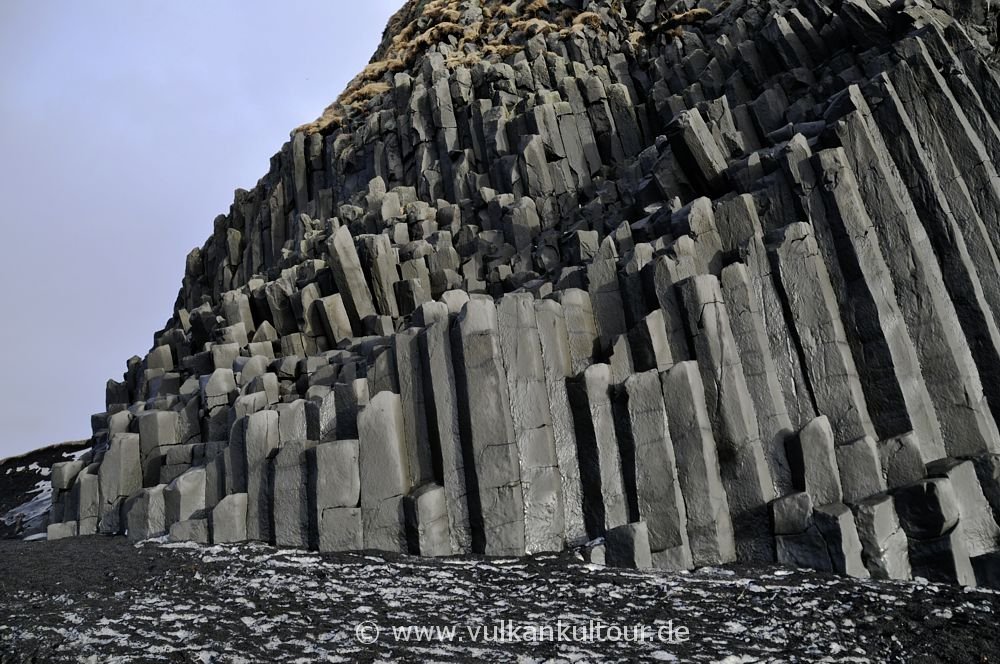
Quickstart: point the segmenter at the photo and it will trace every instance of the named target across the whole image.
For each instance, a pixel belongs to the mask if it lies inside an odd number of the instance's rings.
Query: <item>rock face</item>
[[[783,562],[863,577],[906,578],[914,573],[965,584],[996,584],[1000,509],[1000,223],[1000,76],[987,61],[992,47],[978,26],[996,23],[990,3],[750,0],[723,2],[409,1],[395,17],[373,61],[319,120],[296,130],[254,190],[241,190],[205,245],[190,253],[173,315],[146,357],[129,359],[123,380],[107,383],[107,411],[93,417],[92,455],[53,470],[52,538],[97,532],[229,542],[247,539],[328,551],[370,548],[432,556],[473,553],[508,556],[557,550],[603,537],[608,564],[678,569],[729,562]]]

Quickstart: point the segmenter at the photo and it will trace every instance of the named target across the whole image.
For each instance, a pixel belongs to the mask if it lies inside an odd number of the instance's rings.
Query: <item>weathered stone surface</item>
[[[360,508],[326,508],[320,515],[318,527],[319,529],[318,548],[320,552],[333,552],[359,550],[365,548],[362,525],[362,512]]]
[[[949,533],[932,539],[909,540],[909,553],[913,575],[925,578],[932,582],[956,584],[973,587],[977,584],[976,575],[964,543],[960,529],[954,529]]]
[[[428,413],[428,436],[435,444],[441,455],[442,476],[446,497],[452,553],[471,552],[472,539],[467,496],[467,480],[463,445],[459,431],[459,407],[453,363],[448,318],[443,319],[426,326],[421,337],[421,356]]]
[[[407,552],[402,499],[411,488],[403,431],[402,413],[398,395],[388,392],[379,392],[358,415],[358,428],[360,481],[360,503],[364,525],[364,540],[366,548],[398,552]]]
[[[884,494],[870,497],[858,503],[854,508],[855,520],[862,545],[864,562],[872,577],[879,579],[909,579],[911,575],[907,539],[898,519],[892,498]]]
[[[824,505],[841,502],[843,498],[833,432],[829,420],[825,415],[813,420],[796,435],[788,439],[788,457],[792,472],[792,477],[797,489],[808,493],[816,505]]]
[[[609,566],[643,569],[653,567],[647,527],[645,521],[627,524],[613,528],[607,531],[605,540],[606,554],[606,561]]]
[[[945,445],[954,453],[959,449],[993,449],[998,438],[995,422],[988,408],[970,347],[963,332],[956,306],[948,296],[945,277],[935,257],[930,233],[924,226],[900,172],[889,153],[889,149],[859,88],[851,86],[842,104],[853,110],[838,121],[835,128],[853,168],[864,204],[875,221],[873,226],[883,247],[891,248],[882,252],[895,285],[895,296],[911,336],[925,376],[934,376],[926,384],[938,416]],[[892,251],[896,246],[907,246],[908,252]]]
[[[525,546],[528,553],[562,550],[564,541],[564,524],[562,486],[557,457],[537,320],[534,305],[535,298],[530,294],[510,294],[501,300],[497,309],[499,342],[506,378],[515,439],[517,446],[525,515]]]
[[[213,544],[232,543],[247,541],[247,512],[248,496],[245,492],[225,496],[211,511],[211,531]]]
[[[313,502],[315,496],[308,491],[308,476],[307,453],[316,446],[315,441],[297,440],[283,443],[271,457],[269,484],[272,490],[271,517],[274,528],[274,541],[279,546],[298,548],[308,548],[313,545],[316,531],[316,512]]]
[[[680,485],[674,448],[670,436],[659,374],[654,370],[631,376],[624,384],[625,415],[628,425],[628,454],[622,446],[623,472],[627,487],[633,485],[635,509],[647,528],[648,542],[651,552],[665,552],[659,559],[675,561],[676,568],[687,568],[693,565],[688,537],[686,508]]]
[[[586,540],[587,536],[583,515],[583,496],[578,451],[566,383],[566,379],[572,375],[572,361],[569,348],[568,331],[562,305],[553,300],[539,300],[534,303],[543,370],[557,460],[560,473],[564,515],[564,533],[567,544],[577,544]]]
[[[51,541],[78,536],[79,532],[78,522],[74,521],[67,521],[65,522],[49,524],[47,527],[46,538]]]
[[[405,505],[409,546],[411,553],[430,557],[451,555],[451,539],[448,530],[448,519],[445,490],[439,485],[429,483],[416,488],[405,498]]]
[[[756,413],[759,433],[775,488],[780,493],[786,493],[792,489],[791,475],[785,450],[785,440],[793,433],[791,421],[782,394],[776,366],[768,344],[767,329],[761,310],[759,295],[754,292],[753,281],[746,265],[735,262],[722,270],[721,287],[748,390]]]
[[[773,558],[773,545],[767,527],[767,505],[775,496],[774,486],[759,437],[759,425],[743,372],[743,368],[717,278],[712,275],[702,275],[683,282],[677,287],[688,317],[688,324],[706,392],[705,401],[719,453],[720,466],[735,531],[738,557],[744,561],[767,561]]]
[[[76,460],[56,463],[51,468],[50,479],[53,490],[64,491],[71,489],[75,482],[78,474],[87,466],[81,458]]]
[[[475,488],[469,486],[473,549],[492,555],[519,555],[525,552],[524,508],[519,458],[510,408],[507,381],[501,355],[496,308],[491,301],[472,299],[463,308],[452,329],[452,348],[458,397],[465,407],[460,409],[459,420],[461,435],[469,459],[475,460],[473,469],[466,466]]]
[[[947,478],[955,494],[960,516],[960,527],[969,556],[976,557],[997,551],[1000,547],[1000,529],[979,482],[973,462],[949,458],[936,461],[928,465],[928,477]]]
[[[628,515],[620,452],[616,433],[610,393],[610,366],[603,364],[594,364],[581,374],[567,382],[568,397],[573,416],[579,459],[584,501],[584,521],[592,538],[602,536],[607,530],[628,523]]]
[[[325,510],[331,508],[358,507],[360,500],[361,482],[359,468],[359,442],[355,440],[343,440],[320,444],[306,452],[309,464],[309,489],[315,496],[316,508],[320,514]]]
[[[261,411],[247,417],[244,435],[244,445],[247,480],[247,539],[268,542],[273,540],[273,530],[270,517],[270,509],[272,492],[268,460],[272,453],[279,445],[278,431],[279,417],[277,411]]]
[[[361,320],[376,313],[372,302],[371,293],[362,270],[359,257],[351,234],[346,226],[340,226],[328,241],[327,246],[331,259],[331,266],[336,283],[354,332],[359,333],[363,330]]]
[[[845,505],[837,503],[820,507],[813,511],[816,526],[826,543],[833,570],[838,573],[867,579],[870,575],[862,560],[862,546],[851,510]]]
[[[735,541],[728,500],[722,481],[715,443],[704,400],[705,393],[698,367],[695,362],[681,362],[660,377],[671,438],[675,449],[679,480],[686,507],[688,536],[694,565],[709,565],[730,562],[736,559]]]
[[[802,222],[788,226],[775,236],[769,250],[787,303],[793,319],[813,398],[820,413],[829,416],[837,442],[848,442],[875,433],[868,412],[867,403],[858,376],[856,365],[849,348],[833,290],[810,226]]]
[[[159,485],[154,487],[143,489],[129,498],[124,507],[124,512],[128,538],[131,543],[162,536],[167,533],[168,526],[164,491],[167,485]]]
[[[205,485],[206,475],[204,467],[196,467],[184,472],[171,482],[163,491],[163,497],[165,506],[166,522],[172,524],[189,519],[198,512],[205,509]]]
[[[861,502],[866,498],[884,492],[887,488],[882,469],[877,444],[871,438],[864,438],[836,448],[836,458],[844,502],[854,505]]]
[[[192,542],[206,545],[210,543],[210,528],[208,519],[202,518],[197,518],[177,522],[172,524],[169,530],[169,540],[173,542]]]
[[[100,497],[99,515],[100,520],[99,529],[102,534],[119,534],[126,525],[122,520],[122,507],[126,498],[142,487],[142,475],[140,463],[140,438],[138,434],[116,434],[111,437],[109,448],[105,454],[98,473]]]
[[[893,494],[897,514],[902,526],[911,540],[929,540],[941,537],[953,530],[958,523],[960,514],[958,501],[950,480],[943,478],[934,478],[920,481],[897,490]]]

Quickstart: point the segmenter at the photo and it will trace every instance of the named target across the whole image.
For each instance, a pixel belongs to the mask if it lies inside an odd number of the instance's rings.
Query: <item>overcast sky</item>
[[[148,352],[153,335],[168,319],[183,276],[185,256],[211,234],[214,216],[227,211],[236,187],[252,188],[295,126],[313,120],[368,61],[392,12],[403,0],[289,0],[262,2],[255,0],[87,0],[0,0],[0,353],[0,458],[90,434],[90,414],[104,410],[104,382],[121,378],[127,358]]]

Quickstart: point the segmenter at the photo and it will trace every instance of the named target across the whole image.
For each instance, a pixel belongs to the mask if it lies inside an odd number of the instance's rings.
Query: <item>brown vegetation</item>
[[[554,12],[547,0],[482,0],[482,20],[463,21],[462,0],[411,0],[391,18],[384,34],[383,42],[370,63],[346,88],[339,98],[324,111],[320,118],[296,129],[307,133],[326,132],[342,126],[348,117],[361,110],[372,100],[391,90],[391,76],[396,73],[411,70],[424,54],[445,43],[445,64],[449,67],[469,66],[480,60],[500,61],[522,50],[524,42],[537,35],[557,35],[564,38],[588,28],[599,30],[603,27],[602,17],[594,12],[580,12],[570,9]],[[684,13],[695,15],[702,9]]]

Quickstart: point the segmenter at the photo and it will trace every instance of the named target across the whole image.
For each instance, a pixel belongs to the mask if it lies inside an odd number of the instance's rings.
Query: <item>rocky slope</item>
[[[253,540],[324,551],[371,549],[435,556],[473,553],[516,557],[584,545],[587,556],[613,565],[678,570],[728,563],[785,563],[856,576],[996,585],[1000,576],[1000,381],[1000,180],[999,77],[989,61],[995,15],[988,4],[844,0],[692,2],[424,0],[409,2],[394,18],[372,63],[318,120],[295,131],[255,188],[240,191],[205,245],[189,255],[174,314],[145,358],[131,358],[123,380],[108,382],[106,412],[94,416],[91,455],[53,468],[52,538],[98,533],[222,543]]]

